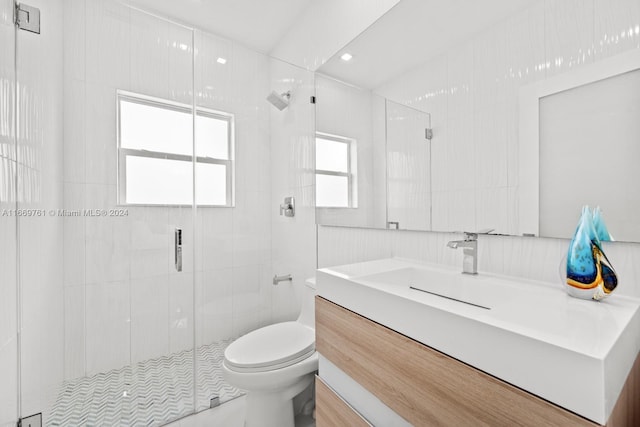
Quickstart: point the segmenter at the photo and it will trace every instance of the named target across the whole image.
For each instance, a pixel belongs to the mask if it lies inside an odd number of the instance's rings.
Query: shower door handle
[[[174,243],[175,265],[176,271],[181,272],[182,270],[182,229],[176,228],[174,235]]]

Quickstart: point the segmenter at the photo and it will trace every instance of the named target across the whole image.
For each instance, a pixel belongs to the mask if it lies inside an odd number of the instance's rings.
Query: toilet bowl
[[[300,316],[296,321],[278,323],[255,330],[241,337],[229,345],[225,351],[222,368],[224,377],[229,384],[246,391],[246,408],[245,427],[294,427],[293,399],[310,385],[318,368],[318,355],[315,349],[315,315],[314,311],[315,279],[308,279],[305,283]]]

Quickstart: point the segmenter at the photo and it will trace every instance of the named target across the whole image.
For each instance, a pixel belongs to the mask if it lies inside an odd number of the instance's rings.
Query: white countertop
[[[396,258],[319,269],[317,273],[317,290],[319,295],[466,363],[601,424],[606,423],[640,348],[640,301],[613,294],[602,302],[576,299],[569,296],[560,285],[482,273],[476,276],[462,275],[459,270],[449,267]],[[438,294],[425,293],[410,286]]]

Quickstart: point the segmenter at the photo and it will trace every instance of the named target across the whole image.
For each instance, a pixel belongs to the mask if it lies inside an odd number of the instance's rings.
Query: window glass
[[[213,117],[206,115],[198,114],[196,121],[196,150],[197,156],[229,160],[229,121],[224,119]]]
[[[196,200],[199,205],[224,205],[227,203],[226,196],[226,182],[227,178],[226,173],[226,166],[218,164],[197,163],[196,168]]]
[[[316,140],[316,169],[323,170],[348,173],[348,143],[317,137]]]
[[[193,180],[192,163],[187,161],[183,161],[133,156],[126,156],[126,188],[127,202],[135,204],[164,205],[192,205],[193,193],[192,184]]]
[[[147,205],[190,205],[193,201],[193,118],[190,106],[128,94],[119,93],[119,153],[118,157],[119,177],[119,203]],[[199,205],[210,206],[232,206],[233,176],[232,150],[233,116],[198,108],[196,118],[196,200]]]
[[[326,207],[349,207],[348,177],[344,176],[335,176],[331,175],[317,174],[316,177],[316,200],[317,206]]]
[[[120,99],[120,147],[125,148],[188,155],[192,155],[192,113],[149,104],[144,104],[124,99]]]

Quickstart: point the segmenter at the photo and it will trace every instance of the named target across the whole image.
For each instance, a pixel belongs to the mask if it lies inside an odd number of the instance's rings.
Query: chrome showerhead
[[[291,95],[290,91],[285,92],[279,95],[276,91],[272,91],[267,97],[266,100],[281,111],[288,107]]]

